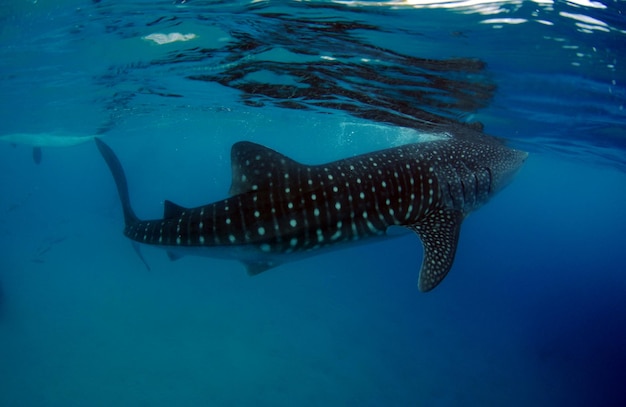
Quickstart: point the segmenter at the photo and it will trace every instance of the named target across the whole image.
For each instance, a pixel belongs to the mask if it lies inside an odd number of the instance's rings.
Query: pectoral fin
[[[456,251],[463,215],[457,211],[444,209],[440,209],[431,213],[424,219],[418,223],[410,226],[419,236],[423,244],[424,250],[424,256],[419,276],[418,287],[420,291],[426,292],[431,290],[437,286],[445,277],[452,266]]]

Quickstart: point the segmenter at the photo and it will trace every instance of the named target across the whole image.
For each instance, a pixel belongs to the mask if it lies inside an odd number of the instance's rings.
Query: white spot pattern
[[[232,177],[243,185],[233,185],[236,194],[230,199],[195,209],[181,210],[174,219],[164,219],[156,223],[140,222],[126,226],[125,235],[144,242],[171,245],[186,245],[255,244],[262,252],[310,250],[342,240],[354,240],[383,233],[389,225],[413,225],[429,250],[428,264],[437,270],[436,278],[420,288],[435,286],[450,267],[453,255],[450,249],[457,218],[480,206],[500,187],[496,182],[502,177],[499,173],[515,170],[524,159],[516,158],[514,150],[489,144],[478,149],[469,141],[448,140],[420,145],[412,145],[320,166],[301,166],[287,159],[276,159],[277,153],[261,148],[252,149],[255,153],[240,152],[238,172]],[[502,156],[507,154],[518,161],[505,162]],[[437,213],[437,221],[427,220],[429,214]]]

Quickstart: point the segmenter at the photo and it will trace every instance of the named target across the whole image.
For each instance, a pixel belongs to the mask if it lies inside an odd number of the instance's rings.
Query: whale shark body
[[[173,260],[186,253],[237,259],[244,263],[249,274],[255,275],[289,261],[355,242],[365,242],[388,236],[388,228],[402,226],[417,233],[423,244],[424,254],[417,286],[422,291],[430,291],[441,282],[453,265],[462,220],[509,183],[527,157],[527,153],[507,147],[501,141],[484,136],[475,139],[445,136],[439,139],[387,149],[320,165],[301,164],[269,148],[249,142],[237,142],[231,149],[232,185],[228,199],[193,208],[186,208],[165,200],[163,219],[139,220],[131,207],[125,174],[114,152],[102,140],[94,139],[113,175],[121,201],[125,222],[124,234],[133,241],[164,247]]]

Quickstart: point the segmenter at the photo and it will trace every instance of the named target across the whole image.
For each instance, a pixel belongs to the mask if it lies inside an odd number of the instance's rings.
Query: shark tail
[[[123,168],[119,160],[111,148],[97,137],[94,140],[101,154],[109,168],[113,176],[119,195],[123,211],[125,223],[127,226],[135,223],[139,221],[131,206],[127,181]]]

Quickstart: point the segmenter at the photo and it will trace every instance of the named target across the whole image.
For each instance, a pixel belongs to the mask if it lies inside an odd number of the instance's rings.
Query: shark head
[[[509,185],[515,176],[519,171],[528,157],[528,153],[524,151],[508,148],[502,148],[498,153],[498,154],[488,158],[488,167],[490,171],[492,179],[491,194],[496,194],[508,185]]]

